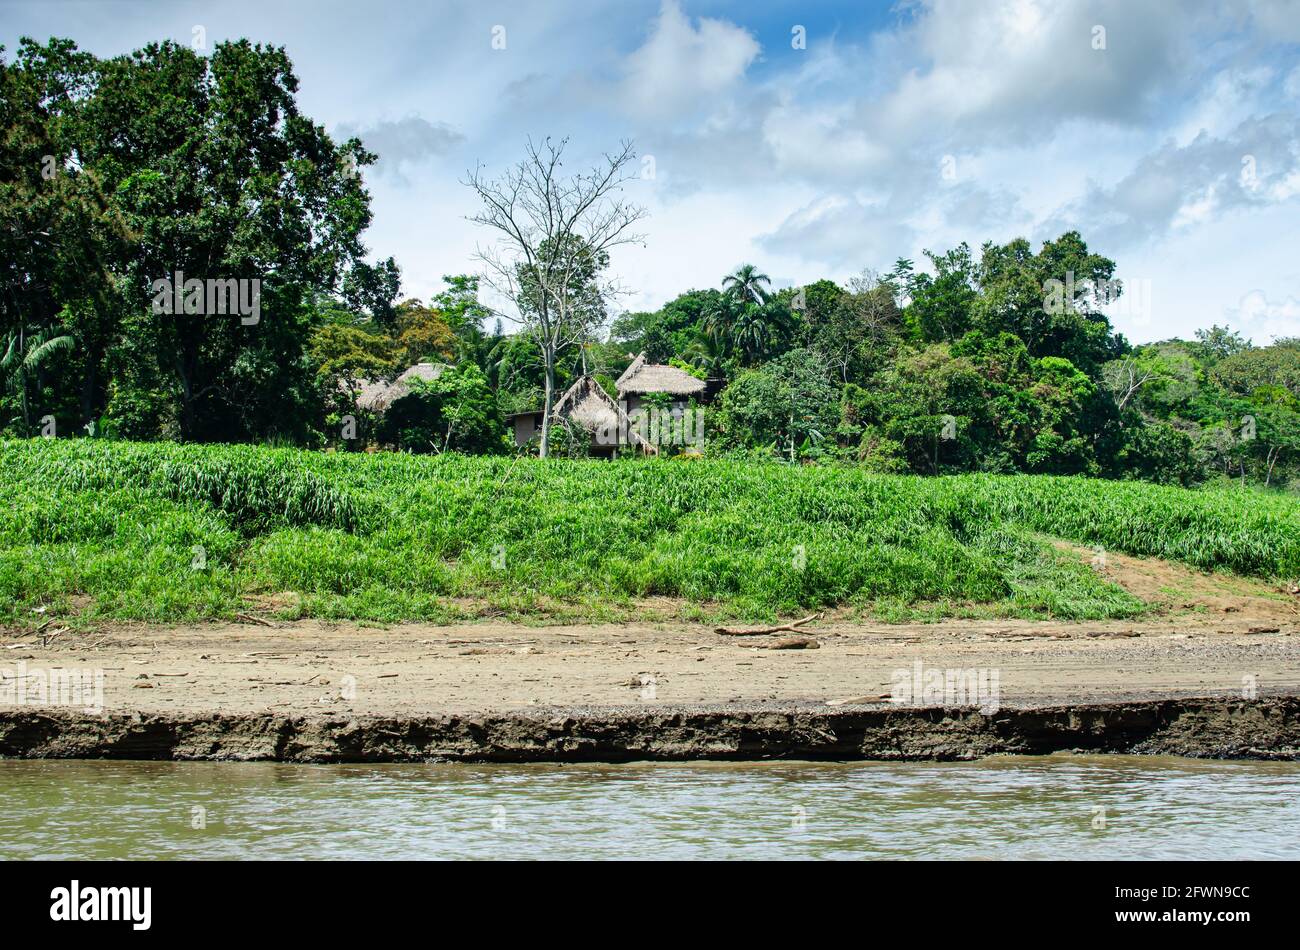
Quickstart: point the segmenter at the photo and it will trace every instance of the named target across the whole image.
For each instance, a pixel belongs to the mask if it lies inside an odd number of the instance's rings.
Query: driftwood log
[[[817,640],[806,637],[792,637],[780,639],[775,642],[755,645],[759,649],[781,650],[800,649],[819,649],[820,645]]]
[[[782,632],[798,632],[797,628],[810,622],[821,618],[822,613],[817,613],[793,622],[769,627],[740,629],[735,629],[720,627],[715,629],[715,634],[731,636],[748,636],[761,635]]]

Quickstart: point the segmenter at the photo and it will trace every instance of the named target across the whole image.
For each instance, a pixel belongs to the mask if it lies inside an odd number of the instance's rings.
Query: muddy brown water
[[[106,761],[0,761],[0,855],[7,859],[163,859],[542,858],[682,859],[909,858],[934,859],[1292,859],[1300,857],[1300,763],[1200,761],[1160,756],[997,757],[966,763],[519,765],[312,765]]]

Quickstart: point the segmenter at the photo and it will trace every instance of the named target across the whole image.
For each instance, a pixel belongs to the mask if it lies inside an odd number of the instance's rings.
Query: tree
[[[1252,393],[1261,386],[1276,385],[1286,387],[1295,397],[1300,398],[1300,342],[1282,341],[1266,347],[1242,347],[1232,354],[1216,359],[1211,372],[1212,377],[1230,391],[1244,395]]]
[[[731,294],[743,304],[751,303],[760,306],[767,302],[770,292],[770,276],[759,272],[753,264],[742,264],[735,272],[725,277],[722,282],[724,292]]]
[[[831,320],[833,314],[846,291],[832,280],[822,279],[804,286],[781,291],[781,295],[788,297],[790,307],[796,318],[796,329],[800,345],[806,348],[812,347],[822,327]]]
[[[468,452],[484,454],[500,454],[508,449],[508,439],[496,398],[481,370],[472,364],[446,369],[435,380],[412,380],[410,393],[395,401],[384,414],[376,430],[377,438],[413,452]]]
[[[1123,411],[1131,400],[1143,387],[1156,378],[1156,370],[1148,365],[1144,365],[1136,357],[1127,357],[1105,364],[1102,368],[1102,379],[1114,398],[1119,409]]]
[[[452,359],[457,339],[442,313],[434,308],[424,306],[420,300],[412,298],[401,303],[395,308],[394,327],[397,333],[397,341],[403,352],[404,361],[407,366],[423,361],[439,361]]]
[[[633,353],[645,353],[648,361],[652,363],[665,363],[676,351],[671,331],[663,311],[649,312],[633,312],[625,313],[616,318],[610,330],[610,341]]]
[[[1195,330],[1195,337],[1207,359],[1213,362],[1233,356],[1252,349],[1252,341],[1243,338],[1239,332],[1232,331],[1228,326],[1213,325],[1207,330]]]
[[[24,38],[16,63],[5,63],[0,46],[0,354],[16,342],[19,373],[7,379],[19,419],[28,420],[34,413],[50,411],[75,418],[78,424],[88,423],[104,390],[103,360],[108,343],[115,336],[121,311],[108,263],[110,250],[127,237],[127,228],[107,197],[101,174],[86,165],[78,151],[80,123],[95,67],[94,57],[77,51],[71,40],[51,40],[46,48]],[[45,400],[46,392],[59,394],[50,406]],[[32,343],[37,339],[54,346],[44,349]],[[51,360],[55,350],[66,355],[62,360]]]
[[[934,276],[913,272],[910,261],[900,261],[894,273],[902,283],[905,294],[909,300],[906,310],[906,318],[914,337],[925,342],[943,342],[958,339],[970,328],[973,308],[979,296],[975,286],[976,268],[968,245],[964,243],[942,255],[925,252],[936,272]]]
[[[308,347],[309,359],[315,367],[321,402],[325,411],[323,421],[327,429],[335,431],[345,415],[350,415],[364,427],[368,426],[373,414],[359,409],[358,402],[363,381],[392,378],[407,364],[401,358],[398,346],[388,333],[376,332],[368,319],[363,326],[355,322],[341,320],[325,323],[313,332]],[[342,444],[358,446],[362,443],[350,437]]]
[[[468,174],[465,183],[474,190],[483,208],[468,219],[495,232],[495,243],[476,254],[485,269],[484,280],[504,298],[513,312],[502,315],[519,322],[541,349],[544,373],[543,418],[539,455],[548,456],[557,359],[561,352],[592,332],[591,319],[604,311],[602,304],[618,292],[602,275],[611,249],[642,240],[630,230],[647,212],[619,197],[623,184],[633,177],[633,146],[627,141],[588,171],[564,177],[560,166],[567,138],[554,145],[548,137],[540,146],[529,140],[525,158],[496,179],[487,179],[481,165]]]
[[[494,341],[484,332],[483,322],[492,312],[478,300],[479,278],[473,275],[443,275],[445,288],[433,296],[431,307],[437,310],[450,328],[454,337],[453,348],[456,362],[472,362],[487,371],[489,367],[491,349]]]
[[[362,260],[356,260],[343,281],[342,292],[344,301],[352,310],[367,313],[379,327],[391,328],[397,315],[394,303],[400,291],[400,272],[393,258],[389,258],[373,266]]]
[[[0,378],[5,388],[16,396],[22,424],[26,428],[31,427],[30,390],[39,372],[45,363],[58,353],[73,349],[74,339],[67,335],[54,336],[48,331],[39,331],[32,335],[26,335],[21,329],[15,333],[11,333],[0,357]]]
[[[1255,396],[1259,406],[1255,413],[1256,437],[1250,444],[1250,453],[1263,471],[1263,484],[1266,488],[1272,485],[1278,463],[1284,459],[1293,459],[1300,455],[1300,401],[1280,386],[1271,389],[1261,388]]]
[[[1101,364],[1122,354],[1123,340],[1115,335],[1102,309],[1120,298],[1124,287],[1114,279],[1115,261],[1090,251],[1078,232],[1070,231],[1053,241],[1046,241],[1035,255],[1028,240],[1018,238],[1005,245],[984,244],[978,274],[980,292],[971,309],[972,327],[992,336],[1006,331],[1019,336],[1034,357],[1062,357],[1090,375],[1095,375]]]
[[[400,368],[398,364],[402,362],[397,345],[387,336],[358,326],[331,322],[321,327],[313,334],[309,346],[309,353],[317,368],[317,374],[328,391],[345,389],[354,403],[363,379],[374,379],[394,375]]]
[[[712,298],[702,317],[701,331],[711,341],[720,357],[737,359],[741,367],[748,367],[775,356],[795,333],[795,321],[789,308],[788,293],[777,296],[762,295],[760,304],[752,294],[736,290],[743,284],[736,282],[725,292]],[[740,281],[734,275],[723,280]]]
[[[103,405],[140,406],[136,393],[173,403],[180,438],[199,440],[308,435],[318,396],[304,346],[311,330],[313,296],[336,289],[365,256],[359,235],[370,222],[369,198],[356,171],[375,159],[354,140],[338,145],[296,105],[297,81],[284,49],[237,41],[219,43],[209,57],[169,41],[102,61],[78,52],[69,41],[56,40],[43,47],[25,40],[17,66],[38,85],[47,110],[53,152],[64,168],[50,182],[67,181],[60,205],[72,220],[79,205],[72,185],[105,204],[86,232],[105,237],[84,250],[66,234],[60,245],[96,285],[77,289],[64,280],[57,290],[66,332],[77,340],[84,414],[92,415]],[[156,314],[151,305],[167,298],[154,284],[178,273],[187,281],[237,283],[247,303],[258,302],[255,320],[190,305]],[[387,263],[357,273],[352,285],[390,286],[396,268]],[[28,204],[39,208],[44,191]],[[97,382],[108,373],[111,386]]]
[[[616,318],[610,328],[610,341],[626,344],[633,351],[638,352],[645,337],[652,332],[661,332],[672,340],[674,347],[683,347],[691,342],[700,331],[705,314],[712,309],[723,295],[716,289],[689,290],[664,304],[659,310],[652,312],[626,312]]]
[[[1196,455],[1194,441],[1189,434],[1165,422],[1155,422],[1128,428],[1126,440],[1119,454],[1118,459],[1126,477],[1137,478],[1162,484],[1192,485],[1203,477]]]
[[[743,366],[751,366],[777,355],[793,332],[791,313],[783,300],[770,299],[763,304],[743,303],[730,328],[730,342]]]
[[[803,334],[807,344],[823,356],[843,383],[862,378],[877,360],[879,355],[901,331],[901,315],[896,301],[894,285],[870,271],[865,271],[850,281],[847,291],[828,281],[821,281],[803,288],[804,313]]]
[[[759,368],[741,373],[723,392],[716,416],[716,437],[722,448],[768,447],[777,455],[794,461],[798,454],[816,454],[818,444],[833,435],[838,415],[838,394],[826,376],[824,364],[809,350],[793,350]]]

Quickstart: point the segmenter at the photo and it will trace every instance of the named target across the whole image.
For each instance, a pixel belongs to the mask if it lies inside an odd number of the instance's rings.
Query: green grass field
[[[312,453],[248,446],[188,446],[80,440],[0,442],[0,472],[8,501],[0,515],[0,619],[25,625],[46,618],[173,620],[228,617],[270,601],[285,615],[378,620],[445,620],[495,613],[519,617],[614,619],[639,616],[644,597],[673,597],[682,617],[770,617],[823,606],[846,606],[889,618],[992,614],[1086,619],[1137,616],[1148,608],[1048,541],[1050,537],[1264,578],[1300,576],[1300,498],[1254,492],[1181,490],[1144,484],[1030,476],[893,477],[853,470],[719,461],[580,461]]]

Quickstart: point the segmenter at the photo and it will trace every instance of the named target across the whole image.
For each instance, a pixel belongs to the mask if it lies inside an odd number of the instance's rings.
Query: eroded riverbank
[[[16,634],[1,641],[0,667],[38,681],[65,672],[102,676],[102,694],[94,709],[41,701],[0,705],[0,755],[18,757],[261,760],[304,762],[734,760],[780,758],[833,759],[967,759],[996,754],[1036,754],[1066,750],[1157,753],[1187,756],[1291,759],[1300,755],[1300,628],[1284,621],[1193,614],[1144,624],[963,621],[911,625],[813,624],[799,630],[800,649],[777,649],[792,633],[735,638],[701,625],[661,623],[534,627],[514,624],[400,625],[384,629],[315,622],[116,627],[86,632]],[[957,675],[959,682],[996,687],[995,695],[918,696],[895,702],[898,677]]]
[[[42,758],[92,758],[318,762],[592,762],[710,760],[965,760],[1000,754],[1042,754],[1065,751],[1159,754],[1189,757],[1300,760],[1300,698],[1247,701],[1200,699],[1003,709],[988,716],[976,709],[880,707],[827,710],[779,704],[741,709],[592,707],[428,717],[114,714],[102,716],[51,710],[0,713],[0,756]]]

